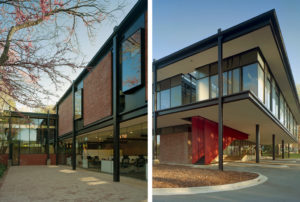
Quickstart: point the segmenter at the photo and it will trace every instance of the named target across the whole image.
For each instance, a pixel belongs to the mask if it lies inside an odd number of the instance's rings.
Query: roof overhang
[[[278,85],[294,115],[297,123],[300,123],[300,106],[294,81],[285,49],[278,23],[274,9],[268,12],[233,27],[226,30],[222,31],[223,39],[223,59],[251,49],[258,47],[261,51],[267,62],[271,70]],[[203,66],[217,61],[218,55],[217,43],[218,35],[216,34],[212,36],[174,53],[159,60],[155,61],[154,66],[157,70],[157,81],[169,78],[180,73],[186,74],[192,72],[195,68]]]
[[[249,140],[255,142],[256,123],[260,125],[260,130],[261,144],[272,144],[272,135],[275,134],[277,144],[283,140],[287,143],[297,143],[297,138],[290,133],[265,107],[258,99],[256,96],[249,91],[240,93],[224,97],[223,112],[223,125],[236,129],[249,135]],[[160,111],[158,111],[157,123],[157,127],[160,128],[182,125],[191,124],[189,119],[194,116],[200,116],[215,122],[218,122],[218,102],[216,98],[212,100],[209,100]]]

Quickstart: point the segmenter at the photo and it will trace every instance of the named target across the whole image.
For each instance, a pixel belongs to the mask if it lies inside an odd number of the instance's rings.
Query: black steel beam
[[[48,113],[47,120],[47,129],[46,144],[46,148],[47,160],[48,162],[49,157],[50,159],[49,148],[49,141],[50,129],[49,124],[50,124],[49,109],[48,111],[47,115]]]
[[[118,48],[118,42],[117,35],[115,35],[113,39],[113,62],[112,60],[113,68],[113,124],[114,142],[113,147],[114,145],[113,160],[113,181],[115,182],[119,182],[120,180],[120,130],[119,109],[119,70],[118,66],[119,62],[118,58],[119,53]],[[117,27],[114,28],[117,29]]]
[[[75,83],[73,80],[72,91],[72,107],[73,111],[72,115],[73,113],[72,124],[73,122],[72,138],[73,142],[72,140],[72,169],[75,170],[76,170],[76,134],[75,117]]]
[[[260,161],[260,129],[259,124],[256,124],[256,163],[259,163]]]
[[[12,128],[11,124],[12,126],[11,115],[9,118],[9,127],[8,136],[9,150],[9,159],[11,162],[12,164],[12,157],[13,147],[12,143],[13,145],[12,140],[12,133],[11,128]]]
[[[223,80],[222,73],[223,75],[222,66],[223,53],[222,40],[222,34],[221,29],[218,29],[218,84],[219,88],[218,105],[218,143],[219,143],[218,147],[219,153],[219,170],[223,171],[223,98],[222,100],[223,92]]]
[[[56,117],[57,115],[56,123],[56,127],[55,140],[55,144],[54,142],[55,146],[55,150],[56,160],[56,165],[58,165],[58,139],[59,131],[58,129],[59,125],[59,121],[58,110],[59,106],[57,104],[56,109]]]
[[[275,159],[275,134],[273,134],[272,137],[272,155],[274,161]]]
[[[290,144],[288,142],[288,158],[290,158]]]
[[[153,159],[157,159],[158,158],[157,153],[158,152],[157,149],[157,114],[156,110],[157,106],[157,98],[156,94],[157,82],[157,70],[153,60],[153,88],[152,92],[153,96],[153,115],[153,143],[152,141],[153,149]]]
[[[282,159],[284,159],[284,140],[282,140]]]

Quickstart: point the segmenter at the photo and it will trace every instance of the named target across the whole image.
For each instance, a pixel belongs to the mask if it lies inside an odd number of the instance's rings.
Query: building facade
[[[154,128],[155,133],[154,140],[154,156],[161,162],[207,164],[217,161],[220,155],[229,159],[254,160],[258,162],[261,155],[271,145],[271,155],[275,158],[275,144],[285,145],[298,142],[297,126],[300,122],[300,107],[295,85],[277,18],[274,9],[263,14],[223,31],[218,29],[218,33],[194,44],[158,60],[153,62],[155,99]]]
[[[114,181],[120,181],[120,175],[142,179],[146,179],[147,167],[147,64],[147,1],[139,0],[136,4],[103,45],[79,76],[75,79],[70,87],[55,105],[56,114],[51,116],[56,120],[53,126],[55,130],[54,135],[42,136],[41,142],[43,142],[45,148],[38,151],[47,157],[45,161],[30,163],[43,165],[47,164],[70,165],[72,169],[81,168],[112,174]],[[22,156],[25,150],[22,146],[24,141],[22,132],[20,152],[19,165],[24,165]],[[17,155],[13,145],[7,158],[12,159],[13,165],[15,165],[14,155]],[[14,130],[8,129],[14,125],[4,123],[2,128],[10,130],[14,139]],[[43,129],[44,123],[42,119],[38,123]],[[8,132],[4,132],[3,137],[9,137]],[[32,127],[21,123],[22,127]],[[6,138],[8,142],[12,141]]]

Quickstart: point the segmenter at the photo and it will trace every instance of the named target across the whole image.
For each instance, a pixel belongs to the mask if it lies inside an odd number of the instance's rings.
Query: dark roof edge
[[[105,55],[110,48],[111,48],[112,44],[113,37],[120,31],[124,30],[128,24],[130,24],[133,19],[138,15],[140,15],[146,8],[147,10],[147,0],[139,0],[133,7],[121,22],[118,26],[117,25],[113,31],[113,32],[101,47],[86,66],[87,67],[94,67],[99,61],[99,56],[101,59],[101,56]],[[63,95],[58,101],[54,107],[54,109],[68,96],[72,89],[72,87],[73,83],[76,84],[90,71],[86,69],[88,68],[84,68],[77,78],[73,81],[73,82]]]

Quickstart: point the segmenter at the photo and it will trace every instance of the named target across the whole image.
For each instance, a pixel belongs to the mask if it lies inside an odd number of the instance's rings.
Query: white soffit
[[[269,25],[252,32],[251,32],[240,37],[234,39],[223,44],[223,58],[225,58],[245,51],[256,47],[260,48],[267,62],[268,63],[281,91],[286,99],[289,106],[294,113],[296,119],[299,124],[300,122],[300,113],[290,85],[276,44],[270,27]],[[158,70],[157,75],[157,80],[159,81],[173,76],[181,73],[185,74],[194,71],[195,68],[203,66],[217,61],[217,46],[206,50],[169,65]]]
[[[256,124],[260,125],[261,144],[272,144],[272,134],[275,134],[277,144],[282,141],[280,140],[285,140],[286,143],[294,143],[287,133],[279,126],[266,114],[262,111],[253,103],[248,99],[232,102],[228,103],[224,103],[224,114],[223,119],[224,125],[240,131],[250,135],[248,140],[255,142],[255,132]],[[161,116],[158,116],[157,122],[159,128],[174,126],[178,125],[191,124],[191,122],[183,119],[195,116],[200,116],[218,123],[218,110],[217,105],[208,107],[200,108],[187,111],[179,112]]]

